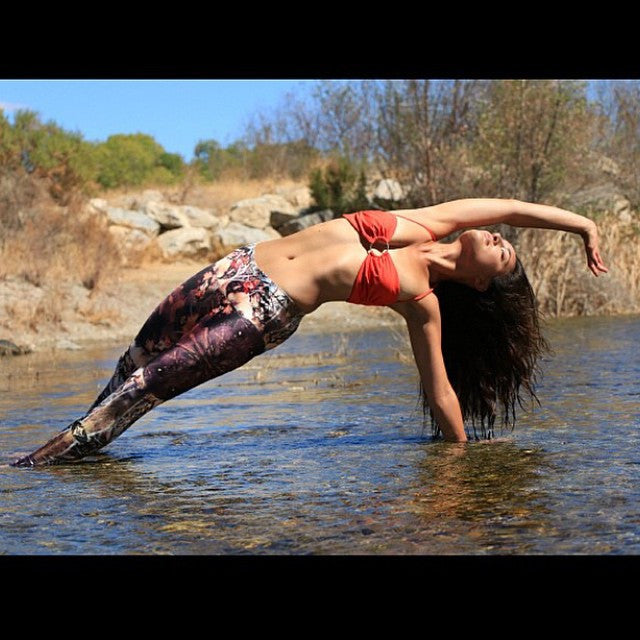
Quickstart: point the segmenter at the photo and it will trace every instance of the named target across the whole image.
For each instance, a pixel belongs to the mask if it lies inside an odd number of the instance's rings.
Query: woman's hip
[[[135,343],[151,355],[159,353],[174,345],[185,335],[205,324],[209,327],[235,314],[251,322],[263,337],[265,350],[275,347],[291,335],[297,328],[304,314],[287,293],[272,280],[257,266],[254,256],[254,244],[240,247],[206,267],[177,287],[162,301],[147,320],[136,338]]]

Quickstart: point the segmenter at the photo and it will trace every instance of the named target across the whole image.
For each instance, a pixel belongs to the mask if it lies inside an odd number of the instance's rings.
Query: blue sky
[[[40,80],[0,80],[0,106],[9,118],[16,109],[27,109],[38,112],[42,121],[52,120],[65,129],[81,133],[86,141],[104,141],[111,134],[148,133],[169,152],[181,154],[186,161],[191,160],[195,145],[202,139],[215,139],[225,146],[241,136],[245,125],[250,116],[261,110],[267,111],[280,105],[287,92],[302,90],[312,81],[296,80]]]
[[[240,137],[249,118],[259,111],[268,111],[280,105],[289,91],[302,92],[316,81],[309,80],[12,80],[0,80],[0,106],[9,116],[19,108],[37,111],[44,122],[52,120],[67,130],[79,132],[89,141],[104,141],[111,134],[148,133],[169,152],[181,154],[186,161],[191,160],[196,143],[204,139],[216,139],[223,147]],[[595,85],[592,81],[589,94]]]

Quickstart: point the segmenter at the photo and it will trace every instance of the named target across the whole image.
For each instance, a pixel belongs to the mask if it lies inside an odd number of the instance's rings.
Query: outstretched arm
[[[587,265],[594,275],[598,276],[600,272],[608,272],[608,268],[604,264],[599,252],[599,240],[597,226],[593,220],[557,207],[514,200],[514,210],[508,217],[506,222],[512,226],[541,228],[561,230],[578,234],[583,239],[587,258]]]
[[[408,328],[413,354],[427,399],[432,412],[445,440],[452,442],[466,442],[467,438],[458,398],[448,379],[441,349],[441,338],[440,315],[437,300],[434,296],[429,296],[422,301],[415,303],[398,303],[390,306],[404,317]]]
[[[428,226],[441,238],[461,229],[493,225],[502,223],[518,227],[530,227],[559,230],[579,234],[584,241],[588,267],[597,276],[599,272],[608,272],[599,253],[598,228],[593,220],[566,210],[554,206],[524,202],[512,199],[470,198],[450,201],[429,207],[405,211],[403,213]]]

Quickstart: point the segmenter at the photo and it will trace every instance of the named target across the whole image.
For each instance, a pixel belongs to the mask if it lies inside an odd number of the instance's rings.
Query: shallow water
[[[93,459],[70,465],[28,469],[0,466],[0,553],[9,554],[632,554],[640,553],[640,316],[556,321],[546,329],[556,355],[544,363],[545,375],[538,389],[542,407],[523,414],[515,432],[499,434],[495,441],[456,445],[431,441],[416,404],[417,374],[394,331],[351,332],[337,336],[300,332],[284,344],[241,368],[154,409]],[[0,462],[5,463],[39,445],[85,411],[109,376],[122,348],[109,347],[44,357],[36,354],[0,360]]]

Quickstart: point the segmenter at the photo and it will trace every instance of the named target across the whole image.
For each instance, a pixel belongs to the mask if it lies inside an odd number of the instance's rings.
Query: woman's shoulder
[[[429,294],[417,300],[400,301],[387,306],[400,315],[409,323],[414,323],[425,324],[434,322],[440,325],[440,307],[438,299],[432,290]]]

